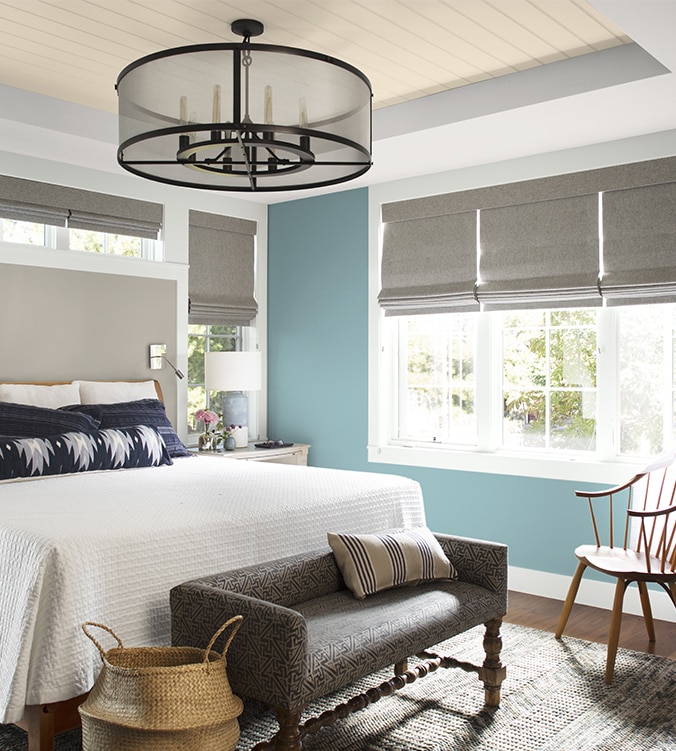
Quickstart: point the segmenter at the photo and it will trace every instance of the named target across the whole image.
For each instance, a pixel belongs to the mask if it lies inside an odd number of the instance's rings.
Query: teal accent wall
[[[268,424],[270,437],[311,444],[310,461],[311,465],[406,475],[422,483],[428,526],[437,531],[505,542],[510,546],[510,565],[570,576],[575,568],[574,548],[586,540],[590,532],[587,507],[574,496],[575,483],[541,479],[367,463],[368,226],[368,189],[357,189],[334,194],[269,205],[269,268],[268,291],[269,331],[269,393]]]

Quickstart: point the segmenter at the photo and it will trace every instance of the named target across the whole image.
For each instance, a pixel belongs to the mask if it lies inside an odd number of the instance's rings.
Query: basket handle
[[[211,639],[206,648],[203,662],[208,663],[209,654],[215,642],[228,626],[232,624],[236,624],[228,638],[222,651],[221,656],[225,655],[234,637],[241,626],[243,619],[243,615],[236,615],[224,623],[216,632]]]
[[[82,629],[87,637],[91,640],[98,649],[103,659],[105,656],[106,652],[101,645],[92,635],[87,629],[88,626],[92,626],[100,628],[112,635],[117,642],[119,648],[123,648],[123,644],[121,640],[112,629],[102,624],[91,622],[86,622],[82,624]]]

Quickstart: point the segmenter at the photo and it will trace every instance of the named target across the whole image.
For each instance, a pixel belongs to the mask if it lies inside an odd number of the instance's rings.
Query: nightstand
[[[193,452],[203,456],[207,456],[230,459],[249,461],[256,461],[298,465],[306,466],[310,445],[306,444],[295,444],[285,447],[276,447],[268,449],[255,447],[252,442],[245,448],[239,448],[232,451],[210,452]]]

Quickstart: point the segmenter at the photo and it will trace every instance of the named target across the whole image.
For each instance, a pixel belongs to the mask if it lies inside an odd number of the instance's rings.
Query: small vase
[[[230,435],[224,439],[224,447],[225,451],[231,451],[235,450],[236,446],[236,442],[234,436]]]
[[[199,451],[216,451],[216,435],[211,433],[204,433],[200,434],[198,444]]]

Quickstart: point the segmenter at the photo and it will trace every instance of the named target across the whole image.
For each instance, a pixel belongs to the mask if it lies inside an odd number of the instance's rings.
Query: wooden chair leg
[[[577,568],[571,582],[566,599],[563,606],[555,634],[555,638],[561,638],[571,612],[580,584],[582,577],[587,566],[584,562],[579,561]]]
[[[605,679],[606,684],[611,684],[613,676],[615,662],[619,641],[621,625],[623,600],[628,582],[618,578],[616,586],[610,628],[609,632]]]
[[[645,623],[650,642],[655,642],[656,638],[654,625],[648,590],[646,583],[642,581],[638,581],[637,583],[639,591],[641,604]]]

